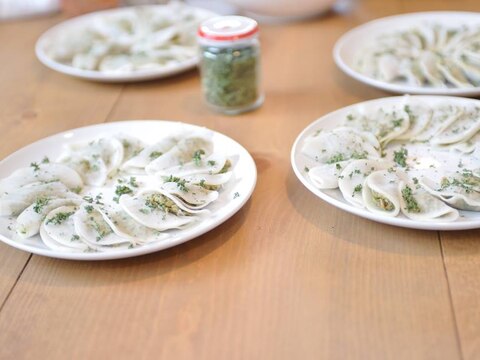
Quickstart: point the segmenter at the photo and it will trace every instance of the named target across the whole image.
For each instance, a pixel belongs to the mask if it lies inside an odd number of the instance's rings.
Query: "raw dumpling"
[[[374,136],[369,133],[360,131],[349,127],[341,127],[328,131],[322,131],[306,140],[301,152],[319,164],[332,164],[352,159],[359,159],[376,158],[380,157],[379,149],[380,145]]]
[[[144,226],[161,231],[172,229],[176,229],[184,227],[192,223],[196,220],[195,216],[181,208],[175,200],[165,192],[158,190],[146,190],[141,192],[134,197],[127,195],[121,196],[119,202],[123,210],[135,220]]]
[[[399,194],[402,213],[407,217],[413,220],[422,221],[455,221],[459,216],[458,211],[445,204],[445,203],[434,196],[430,194],[419,186],[411,185],[401,181],[399,187]]]
[[[78,206],[61,206],[51,211],[46,217],[41,227],[40,232],[42,240],[46,245],[54,250],[61,251],[81,251],[79,252],[87,251],[89,247],[84,240],[76,232],[73,220],[73,216],[78,209]]]
[[[213,152],[213,144],[211,140],[211,136],[192,136],[180,140],[178,143],[160,156],[148,164],[145,169],[148,174],[154,174],[158,172],[168,173],[167,169],[181,167],[194,162],[194,165],[200,165],[201,160],[205,157],[207,157]],[[166,175],[174,174],[173,171]]]
[[[422,178],[420,181],[421,186],[428,192],[455,208],[465,210],[480,211],[480,172],[478,169],[474,171],[465,169],[461,172],[451,173],[441,179],[440,184],[426,177]]]
[[[17,189],[13,192],[6,194],[0,198],[0,216],[16,216],[29,206],[41,198],[50,197],[65,198],[76,197],[76,194],[70,192],[66,186],[59,182],[52,182],[48,183],[35,183],[27,185]]]
[[[400,177],[405,177],[405,174],[398,170],[391,169],[389,170],[384,170],[376,171],[367,176],[362,187],[362,196],[363,202],[368,210],[371,212],[394,217],[398,215],[400,211],[400,201],[398,191],[398,185]]]
[[[16,220],[15,228],[18,235],[23,238],[28,238],[35,235],[39,232],[42,222],[48,213],[57,208],[67,205],[79,205],[80,201],[79,199],[69,198],[57,198],[45,196],[37,198],[35,202],[20,213],[20,214]]]
[[[60,182],[73,191],[79,192],[83,185],[82,180],[78,173],[66,165],[47,162],[49,163],[34,163],[29,167],[20,168],[4,179],[0,180],[0,197],[19,188],[32,183],[49,182]]]
[[[339,188],[346,201],[358,207],[365,207],[362,193],[365,180],[371,173],[380,170],[385,170],[394,166],[393,164],[387,161],[377,160],[355,160],[346,166],[339,177],[338,184],[339,184]]]

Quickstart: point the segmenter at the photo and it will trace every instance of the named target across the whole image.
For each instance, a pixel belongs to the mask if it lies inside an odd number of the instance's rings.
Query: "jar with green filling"
[[[239,16],[223,16],[212,18],[204,22],[199,28],[198,35],[200,50],[200,70],[203,93],[208,104],[216,110],[228,114],[236,114],[254,109],[261,105],[263,98],[260,88],[260,50],[258,38],[258,24],[252,19]]]

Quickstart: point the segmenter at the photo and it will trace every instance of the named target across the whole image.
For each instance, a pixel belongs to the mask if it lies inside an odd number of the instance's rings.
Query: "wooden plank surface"
[[[313,120],[341,106],[388,95],[352,81],[337,70],[331,57],[332,46],[342,33],[360,23],[376,17],[403,12],[455,7],[479,11],[476,1],[400,1],[365,0],[352,3],[352,11],[340,16],[334,14],[301,23],[262,26],[263,75],[267,101],[258,111],[230,118],[212,113],[203,103],[196,70],[174,78],[127,85],[106,85],[77,80],[49,71],[35,60],[32,49],[35,39],[45,29],[59,21],[60,17],[0,24],[1,59],[0,78],[2,156],[39,138],[66,129],[99,122],[135,119],[168,119],[198,124],[220,131],[245,145],[256,161],[259,176],[254,196],[240,212],[218,228],[186,244],[158,253],[132,259],[88,263],[56,260],[29,255],[0,244],[0,299],[8,297],[0,311],[0,359],[130,358],[166,359],[476,359],[480,350],[479,333],[478,231],[442,233],[402,229],[371,222],[340,211],[313,197],[296,179],[289,164],[290,147],[298,133]]]

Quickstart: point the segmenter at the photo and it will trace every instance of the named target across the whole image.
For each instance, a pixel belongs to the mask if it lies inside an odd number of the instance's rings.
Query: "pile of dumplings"
[[[219,198],[219,194],[232,177],[233,161],[221,153],[215,152],[210,131],[184,135],[172,135],[150,145],[128,135],[101,136],[90,141],[68,144],[55,163],[47,158],[20,169],[0,181],[0,216],[11,217],[11,229],[20,241],[40,234],[41,239],[48,248],[58,251],[76,252],[106,251],[130,248],[165,239],[170,229],[182,229],[197,223],[210,214],[209,206]]]
[[[304,171],[313,185],[319,189],[339,189],[346,202],[356,207],[366,209],[373,213],[394,217],[401,214],[413,220],[424,221],[454,221],[460,217],[458,210],[480,211],[480,109],[476,103],[462,103],[443,101],[431,105],[407,96],[398,104],[369,107],[358,106],[348,113],[340,126],[330,130],[319,130],[304,141],[302,152],[306,157]]]
[[[368,76],[385,82],[420,87],[447,88],[468,88],[480,86],[480,26],[472,27],[464,26],[456,28],[450,28],[443,25],[426,23],[409,29],[386,33],[378,37],[368,46],[356,54],[356,66],[357,70]]]
[[[54,38],[46,49],[47,56],[56,61],[79,69],[112,73],[127,73],[133,71],[162,69],[197,57],[196,37],[196,30],[199,24],[208,17],[209,13],[188,6],[178,2],[172,2],[163,6],[136,7],[124,9],[118,12],[96,15],[90,24],[80,23],[62,31]]]

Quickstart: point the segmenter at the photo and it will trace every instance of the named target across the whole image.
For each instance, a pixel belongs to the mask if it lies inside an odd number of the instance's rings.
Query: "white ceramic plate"
[[[51,28],[41,35],[37,41],[35,47],[35,51],[38,59],[46,66],[58,72],[80,78],[97,81],[106,82],[130,82],[148,80],[167,77],[186,71],[195,67],[200,59],[196,57],[157,69],[152,69],[138,70],[126,72],[104,72],[79,69],[69,65],[58,62],[47,55],[46,49],[55,45],[54,40],[60,33],[68,29],[75,28],[79,26],[87,26],[99,18],[113,14],[119,14],[133,12],[133,7],[126,7],[95,12],[80,16],[63,22]],[[217,14],[204,9],[191,7],[197,13],[206,16],[216,16]],[[164,5],[151,5],[151,8],[166,6]]]
[[[305,167],[314,167],[314,162],[303,154],[301,150],[306,139],[320,129],[332,129],[341,125],[347,115],[351,113],[353,109],[361,107],[378,106],[386,106],[400,103],[404,97],[389,97],[360,103],[343,108],[326,115],[315,121],[305,128],[297,138],[291,152],[291,161],[294,172],[305,187],[318,197],[339,208],[356,215],[379,222],[402,227],[430,230],[459,230],[480,228],[480,212],[460,211],[460,218],[453,222],[432,222],[411,220],[401,214],[396,217],[391,217],[370,212],[366,209],[358,208],[345,201],[339,189],[321,190],[315,187],[306,175]],[[448,166],[455,168],[463,155],[441,153],[442,157],[426,145],[410,144],[405,147],[413,154],[423,154],[424,164],[429,161],[436,162],[439,158]],[[448,101],[460,104],[473,103],[480,107],[480,100],[439,96],[412,96],[432,105]],[[391,154],[398,148],[393,147],[387,147],[387,158],[391,158]]]
[[[354,63],[356,54],[369,42],[379,35],[392,31],[411,28],[413,26],[427,21],[440,23],[449,26],[472,25],[480,25],[480,13],[468,12],[422,12],[392,16],[379,19],[366,23],[351,30],[342,36],[336,43],[333,52],[334,59],[338,67],[348,75],[357,80],[371,86],[394,93],[407,94],[423,94],[442,95],[465,96],[476,96],[480,94],[480,87],[466,88],[441,88],[410,86],[385,82],[367,76],[359,72],[355,68]]]
[[[213,138],[214,148],[233,160],[234,165],[232,178],[221,191],[219,199],[209,206],[211,213],[210,217],[185,229],[167,231],[168,238],[131,249],[89,253],[73,253],[55,251],[48,248],[43,244],[39,236],[24,240],[15,239],[14,233],[8,229],[10,222],[7,217],[0,217],[0,240],[12,246],[35,254],[57,258],[80,260],[99,260],[123,258],[136,256],[154,252],[178,245],[201,235],[213,229],[234,215],[249,199],[254,189],[256,182],[256,166],[250,154],[240,144],[226,136],[214,131]],[[172,133],[184,132],[201,129],[200,127],[179,122],[161,121],[150,121],[133,121],[117,122],[95,125],[71,130],[48,137],[31,144],[15,152],[0,162],[0,178],[4,178],[20,167],[28,166],[33,162],[39,162],[45,155],[54,160],[58,156],[64,144],[95,138],[101,133],[124,133],[141,139],[148,143],[152,143],[158,140],[158,135],[167,136]]]

